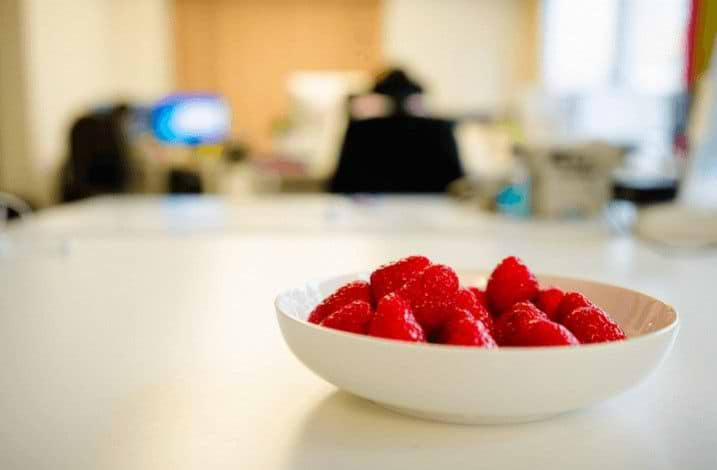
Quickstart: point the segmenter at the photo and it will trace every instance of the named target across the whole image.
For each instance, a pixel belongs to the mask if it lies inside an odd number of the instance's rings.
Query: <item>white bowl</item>
[[[339,388],[404,414],[440,421],[462,423],[500,423],[533,421],[589,406],[613,396],[637,384],[658,367],[671,349],[678,330],[678,315],[672,307],[644,294],[623,288],[590,281],[551,276],[538,276],[541,285],[553,285],[568,291],[579,291],[606,310],[629,336],[625,341],[569,347],[506,348],[490,349],[428,344],[418,344],[359,335],[326,328],[308,323],[306,318],[314,306],[338,287],[352,280],[367,278],[361,275],[348,275],[313,283],[279,294],[275,303],[279,324],[286,342],[297,358],[318,375]],[[483,285],[486,277],[483,272],[461,272],[460,277],[464,285]]]

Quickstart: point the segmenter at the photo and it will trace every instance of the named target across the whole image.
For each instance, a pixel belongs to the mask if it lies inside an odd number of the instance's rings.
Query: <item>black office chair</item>
[[[389,117],[350,121],[342,147],[336,172],[330,184],[330,191],[336,193],[444,193],[450,183],[464,175],[459,159],[456,142],[452,131],[453,123],[448,121],[403,115]]]
[[[68,157],[61,171],[61,198],[64,203],[101,194],[125,192],[128,187],[131,171],[127,151],[116,116],[91,114],[78,118],[70,129]]]

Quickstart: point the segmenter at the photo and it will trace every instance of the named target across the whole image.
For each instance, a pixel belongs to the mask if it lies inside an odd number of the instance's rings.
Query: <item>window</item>
[[[686,28],[690,2],[682,0],[545,0],[543,14],[543,37],[541,77],[547,91],[570,103],[569,134],[571,138],[580,139],[598,138],[634,148],[634,155],[654,166],[656,161],[671,156],[675,130],[681,128],[683,116],[677,111],[685,93],[684,73]]]

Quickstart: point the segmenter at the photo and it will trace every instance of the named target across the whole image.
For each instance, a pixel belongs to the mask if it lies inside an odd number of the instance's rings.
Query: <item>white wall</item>
[[[27,197],[28,190],[34,186],[34,172],[26,155],[29,139],[27,128],[28,119],[26,105],[27,88],[24,78],[25,74],[21,20],[22,16],[21,0],[2,0],[0,4],[0,191],[7,191]]]
[[[171,47],[171,0],[12,0],[19,5],[19,15],[14,26],[20,29],[21,40],[12,47],[20,57],[21,73],[2,80],[14,82],[3,86],[20,86],[25,90],[24,103],[16,107],[25,110],[26,141],[20,157],[16,152],[0,152],[0,158],[15,160],[23,158],[33,174],[31,187],[18,188],[13,184],[11,189],[43,205],[52,201],[58,168],[65,157],[67,133],[73,119],[89,107],[119,99],[152,100],[172,90],[173,84],[173,69]],[[11,174],[1,181],[10,178],[15,182],[19,176]],[[0,121],[13,118],[3,113]],[[23,178],[26,187],[31,179]]]
[[[26,0],[24,15],[24,41],[27,69],[29,124],[32,135],[30,153],[35,167],[43,179],[50,173],[55,173],[64,148],[67,130],[73,116],[96,100],[109,98],[111,90],[110,58],[107,52],[106,32],[108,20],[103,2],[92,0],[70,0],[64,1]]]
[[[112,91],[114,95],[127,97],[137,100],[151,101],[170,90],[174,83],[174,55],[172,23],[173,13],[172,9],[173,1],[169,0],[106,0],[110,22],[107,33],[111,57]]]
[[[450,112],[500,111],[507,105],[516,86],[518,61],[523,59],[518,47],[521,36],[522,12],[526,2],[520,0],[385,0],[384,43],[386,60],[405,66],[425,83],[431,94],[431,103],[437,111]]]

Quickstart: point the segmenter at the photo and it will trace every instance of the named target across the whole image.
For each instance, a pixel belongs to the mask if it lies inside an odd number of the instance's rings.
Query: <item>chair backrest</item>
[[[444,192],[450,182],[463,175],[451,122],[442,120],[400,115],[390,117],[351,121],[346,132],[336,171],[329,190],[338,193],[431,193]]]
[[[65,202],[104,193],[125,192],[129,178],[129,159],[121,135],[121,131],[112,116],[89,115],[80,118],[73,124],[69,134],[69,154],[62,173],[62,197]]]

